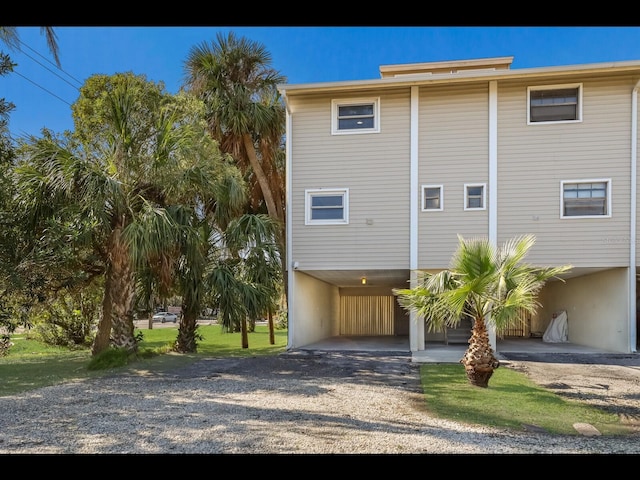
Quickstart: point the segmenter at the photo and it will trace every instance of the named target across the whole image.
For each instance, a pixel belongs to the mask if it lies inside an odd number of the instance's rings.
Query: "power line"
[[[20,53],[51,73],[72,87],[74,90],[79,91],[79,86],[75,85],[41,62],[29,54],[22,48],[18,47]],[[32,80],[14,69],[11,73],[20,77],[62,102],[71,107],[72,104],[43,86],[37,82]],[[83,83],[64,70],[56,65],[44,56],[25,43],[18,39],[17,42],[22,46],[30,50],[71,79],[79,85]],[[15,140],[14,135],[9,131],[10,136]]]
[[[50,91],[23,75],[16,71],[15,71],[11,73],[13,73],[21,77],[34,85],[48,93],[54,97],[65,103],[70,106],[73,105],[57,95]]]
[[[82,85],[82,82],[74,77],[63,69],[59,67],[52,62],[41,54],[25,43],[18,39],[18,42],[36,54],[54,67],[62,72],[70,78],[74,80],[78,85]],[[33,58],[24,52],[21,52],[26,56],[46,69],[55,75],[59,78],[75,88],[78,88],[61,77],[55,72]]]

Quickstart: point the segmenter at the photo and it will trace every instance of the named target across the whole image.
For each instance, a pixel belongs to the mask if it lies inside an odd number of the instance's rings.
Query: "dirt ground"
[[[534,382],[565,398],[587,402],[607,411],[617,413],[624,421],[634,425],[640,430],[640,354],[614,354],[582,355],[568,354],[545,354],[544,357],[540,355],[524,355],[519,358],[516,354],[501,362],[501,366],[514,369],[523,372]]]

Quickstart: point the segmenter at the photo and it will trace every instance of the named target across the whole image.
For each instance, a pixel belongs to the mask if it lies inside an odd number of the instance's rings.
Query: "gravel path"
[[[160,374],[141,371],[58,385],[0,399],[0,454],[453,454],[592,454],[617,453],[634,454],[640,452],[640,436],[621,438],[610,437],[560,436],[536,432],[516,432],[498,428],[468,426],[431,417],[424,409],[419,378],[419,365],[411,363],[409,356],[390,356],[383,353],[289,352],[280,355],[239,359],[204,359],[180,370]]]

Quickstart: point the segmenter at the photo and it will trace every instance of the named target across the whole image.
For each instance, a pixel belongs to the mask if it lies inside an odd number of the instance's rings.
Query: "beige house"
[[[278,86],[287,106],[287,227],[289,278],[289,348],[298,348],[334,336],[408,336],[411,352],[428,349],[431,342],[449,342],[447,332],[428,333],[423,319],[411,317],[398,304],[391,290],[411,286],[419,272],[446,269],[458,244],[457,236],[483,236],[498,245],[519,234],[534,233],[537,241],[526,260],[540,266],[572,264],[573,269],[563,282],[548,282],[538,299],[544,307],[519,330],[492,333],[491,340],[507,336],[542,336],[555,312],[566,311],[570,343],[624,353],[637,351],[636,301],[638,178],[638,90],[640,86],[640,61],[519,69],[510,69],[513,57],[382,66],[380,79]]]

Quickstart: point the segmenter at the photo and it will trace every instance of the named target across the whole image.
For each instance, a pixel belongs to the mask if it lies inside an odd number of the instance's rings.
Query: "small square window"
[[[443,185],[422,185],[422,211],[443,211]]]
[[[306,212],[305,219],[305,224],[344,224],[348,223],[348,189],[313,189],[305,191]]]
[[[569,85],[560,85],[533,87],[528,87],[527,93],[528,101],[528,124],[564,122],[570,122],[581,121],[582,89],[580,84],[573,84]]]
[[[465,184],[464,189],[464,210],[485,210],[485,196],[486,184]]]
[[[610,187],[611,181],[608,179],[594,179],[596,180],[561,181],[561,218],[574,217],[610,217],[611,203]]]
[[[359,133],[375,133],[379,132],[379,98],[359,98],[356,99],[332,100],[332,134]]]

